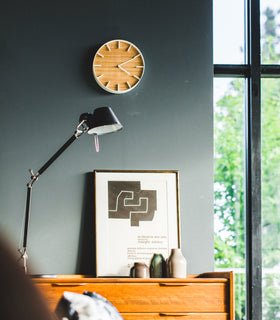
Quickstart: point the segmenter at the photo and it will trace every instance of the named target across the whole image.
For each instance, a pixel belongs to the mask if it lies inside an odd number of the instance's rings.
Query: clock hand
[[[122,66],[122,65],[134,60],[135,59],[139,56],[141,55],[139,54],[137,55],[131,59],[120,64],[117,66]]]
[[[128,71],[121,67],[121,65],[118,65],[118,69],[119,68],[123,71],[130,75],[130,73]]]

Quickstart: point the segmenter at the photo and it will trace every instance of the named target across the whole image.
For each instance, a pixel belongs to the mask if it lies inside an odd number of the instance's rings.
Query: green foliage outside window
[[[231,82],[230,87],[225,96],[216,103],[215,114],[215,128],[214,132],[215,146],[215,154],[214,169],[215,175],[214,179],[215,183],[214,187],[215,197],[214,207],[215,217],[215,268],[244,269],[243,273],[235,273],[236,316],[236,320],[243,319],[245,314],[245,274],[244,217],[244,79],[237,79]]]
[[[245,123],[244,106],[245,99],[244,95],[245,79],[233,79],[223,97],[217,101],[215,108],[215,125],[214,134],[215,146],[214,179],[215,205],[214,209],[215,215],[215,268],[233,268],[239,271],[235,273],[236,315],[236,320],[245,319],[245,256],[244,182],[245,173],[244,165],[245,161],[244,146],[244,127]],[[269,320],[280,319],[280,277],[279,273],[280,267],[280,78],[273,79],[263,79],[261,83],[262,87],[261,97],[262,101],[262,220],[263,263],[263,320]],[[262,62],[268,64],[272,61],[280,63],[280,54],[276,52],[280,45],[279,31],[280,27],[276,22],[276,15],[280,13],[275,13],[268,7],[264,13],[266,18],[262,40]]]

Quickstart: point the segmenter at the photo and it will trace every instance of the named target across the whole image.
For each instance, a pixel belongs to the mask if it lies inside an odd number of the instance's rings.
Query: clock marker
[[[110,83],[110,82],[109,80],[105,86],[108,87]]]
[[[98,53],[97,54],[97,55],[103,58],[105,57],[101,54],[99,53]]]
[[[108,44],[106,44],[106,46],[108,50],[108,51],[112,51],[111,50]]]
[[[129,83],[130,82],[126,82],[127,85],[130,89],[131,87]]]
[[[131,46],[130,44],[127,50],[128,52],[130,50]]]
[[[136,66],[136,68],[144,68],[144,66]]]
[[[117,84],[117,91],[119,91],[119,84]]]
[[[97,77],[98,78],[100,78],[104,76],[104,74],[102,74]]]
[[[118,41],[118,49],[120,49],[120,41]]]
[[[94,67],[101,67],[103,65],[94,65]]]
[[[140,80],[140,78],[135,75],[132,76],[138,80]]]

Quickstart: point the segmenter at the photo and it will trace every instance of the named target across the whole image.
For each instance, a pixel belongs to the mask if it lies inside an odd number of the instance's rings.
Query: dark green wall
[[[1,3],[0,96],[1,119],[0,152],[0,229],[11,242],[12,249],[16,251],[19,239],[25,203],[25,186],[29,179],[28,169],[32,167],[36,171],[73,133],[80,114],[101,106],[111,106],[125,127],[122,132],[100,138],[101,149],[99,154],[95,153],[91,136],[83,136],[70,147],[48,170],[34,186],[29,238],[29,263],[37,273],[90,273],[93,266],[93,185],[91,172],[95,169],[177,169],[180,173],[181,232],[183,253],[187,257],[190,274],[213,270],[213,146],[212,101],[212,2],[208,0],[140,0],[134,0],[26,1],[12,0]],[[105,92],[97,86],[91,73],[91,63],[96,50],[103,43],[118,38],[127,40],[137,45],[144,55],[146,66],[144,78],[136,89],[124,95],[113,95]]]

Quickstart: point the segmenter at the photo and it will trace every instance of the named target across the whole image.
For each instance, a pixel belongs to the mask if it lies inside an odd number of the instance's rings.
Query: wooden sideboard
[[[55,310],[56,306],[64,291],[70,291],[82,294],[85,290],[95,292],[105,297],[119,310],[125,320],[139,320],[172,319],[205,320],[234,320],[234,281],[232,272],[212,272],[198,275],[188,275],[186,279],[163,278],[140,279],[134,278],[93,278],[85,276],[73,275],[62,275],[55,278],[46,279],[42,278],[34,278],[33,281],[46,298],[51,309]]]

